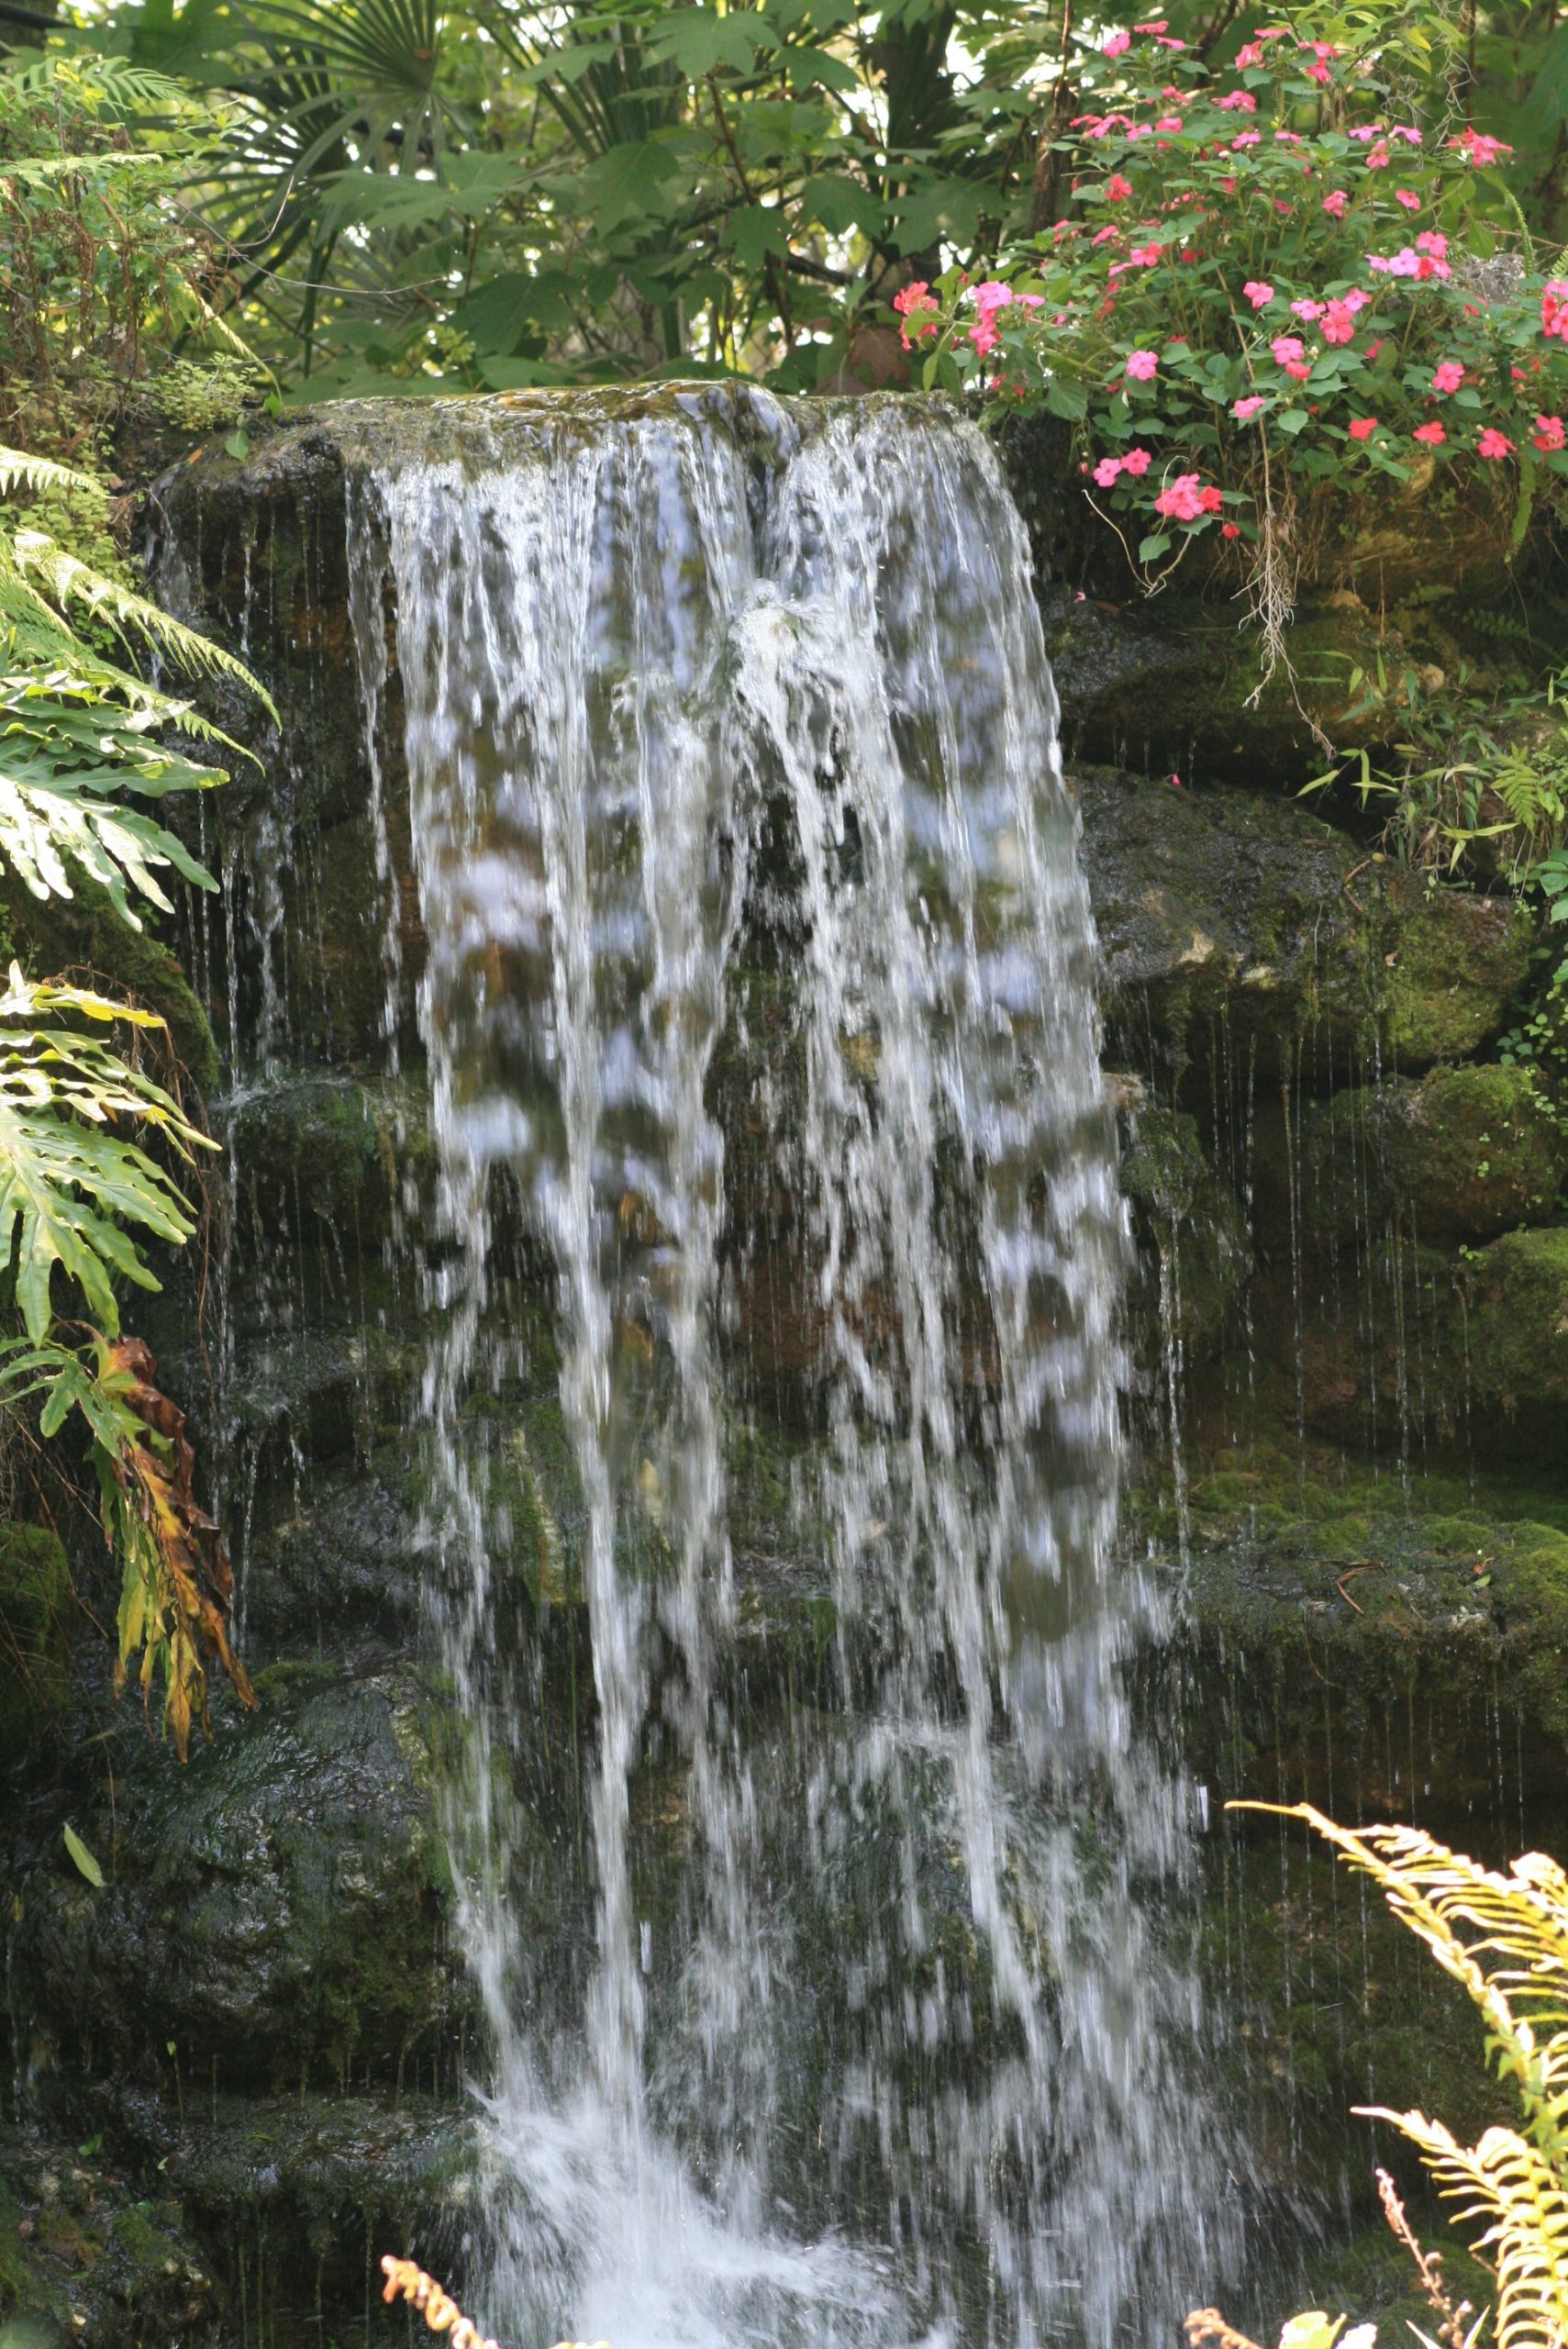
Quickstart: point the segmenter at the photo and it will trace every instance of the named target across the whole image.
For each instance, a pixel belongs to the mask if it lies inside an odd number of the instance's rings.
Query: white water
[[[467,1733],[450,1806],[462,1924],[491,2026],[489,2165],[475,2297],[493,2332],[643,2344],[1155,2339],[1227,2264],[1222,2177],[1184,2063],[1197,2029],[1193,1990],[1155,1929],[1184,1858],[1183,1798],[1129,1729],[1119,1669],[1143,1596],[1110,1569],[1119,1445],[1114,1333],[1124,1233],[1096,1055],[1090,924],[1022,532],[984,443],[951,415],[911,403],[799,404],[696,389],[673,396],[469,402],[413,427],[365,407],[350,509],[356,621],[373,725],[390,704],[376,582],[391,572],[417,876],[430,948],[419,995],[442,1189],[428,1275],[439,1326],[425,1380],[439,1631]],[[576,1482],[571,1568],[585,1606],[595,1693],[584,1798],[593,1850],[591,1949],[539,1789],[542,1679],[509,1516],[532,1349],[509,1304],[513,1216],[555,1269],[560,1403]],[[750,1424],[793,1461],[783,1575],[831,1598],[831,1648],[804,1691],[748,1696],[756,1560],[731,1556],[736,1441]],[[772,1205],[750,1218],[727,1193],[716,1062],[726,1027],[743,1066]]]

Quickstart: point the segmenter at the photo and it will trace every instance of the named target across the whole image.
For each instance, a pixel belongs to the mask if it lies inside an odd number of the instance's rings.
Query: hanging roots
[[[1258,2345],[1248,2336],[1233,2328],[1218,2310],[1208,2309],[1191,2311],[1184,2320],[1184,2329],[1191,2349],[1205,2349],[1205,2344],[1213,2343],[1216,2349],[1258,2349]]]
[[[1289,501],[1278,504],[1267,494],[1262,504],[1261,537],[1256,562],[1248,584],[1249,608],[1246,621],[1259,629],[1262,638],[1260,682],[1248,704],[1254,707],[1275,669],[1283,662],[1289,674],[1291,666],[1285,649],[1285,634],[1293,620],[1298,566],[1294,552],[1294,505]]]

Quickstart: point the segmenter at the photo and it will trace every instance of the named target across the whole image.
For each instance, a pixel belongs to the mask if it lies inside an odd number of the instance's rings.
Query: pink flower
[[[1402,140],[1416,148],[1420,148],[1423,142],[1423,135],[1421,129],[1416,127],[1396,127],[1387,134],[1391,139]]]
[[[1236,191],[1239,184],[1237,178],[1233,175],[1228,175],[1220,178],[1218,184],[1221,190],[1228,195],[1233,195]]]
[[[1457,391],[1462,384],[1465,370],[1460,362],[1450,360],[1440,363],[1432,376],[1432,389],[1437,393],[1446,396]]]
[[[1419,211],[1421,206],[1421,199],[1418,195],[1409,189],[1396,189],[1395,194],[1395,201],[1410,212]]]
[[[1244,295],[1255,310],[1262,309],[1274,299],[1274,289],[1272,284],[1260,281],[1249,281],[1244,284],[1242,290]]]
[[[1155,512],[1171,518],[1187,521],[1198,519],[1203,514],[1219,510],[1222,503],[1221,493],[1213,486],[1200,486],[1197,473],[1190,473],[1179,476],[1155,499]]]
[[[1123,468],[1119,459],[1108,456],[1099,461],[1094,469],[1093,478],[1097,485],[1106,489],[1113,486]]]
[[[1285,367],[1300,362],[1304,356],[1304,344],[1298,337],[1280,336],[1272,340],[1270,346],[1271,351],[1277,364]]]
[[[1532,438],[1534,447],[1543,451],[1562,451],[1565,445],[1564,419],[1560,416],[1538,414],[1535,419],[1537,429]]]
[[[1398,277],[1407,277],[1423,280],[1433,278],[1447,279],[1451,276],[1451,270],[1444,259],[1427,250],[1415,249],[1407,246],[1392,257],[1366,256],[1367,265],[1371,271]]]
[[[1315,300],[1304,298],[1291,302],[1290,307],[1293,314],[1307,321],[1315,320],[1323,315],[1325,305]]]
[[[917,324],[913,322],[917,313],[938,313],[939,305],[929,293],[929,284],[923,281],[913,281],[893,297],[892,307],[904,318],[899,337],[906,351],[913,347],[912,338],[917,340],[938,330],[938,318],[933,316]]]
[[[1148,472],[1151,462],[1151,453],[1146,450],[1139,446],[1128,451],[1121,461],[1122,471],[1135,478],[1140,477]]]
[[[1351,287],[1336,299],[1342,307],[1353,314],[1366,306],[1371,297],[1359,287]]]
[[[1250,114],[1256,112],[1256,98],[1247,90],[1238,89],[1217,98],[1214,102],[1220,110],[1240,110]]]
[[[1334,218],[1343,217],[1349,199],[1344,190],[1333,190],[1323,200],[1321,209]]]
[[[1265,396],[1259,395],[1251,395],[1238,399],[1233,405],[1232,415],[1238,420],[1245,422],[1266,406]]]
[[[1388,167],[1391,161],[1390,151],[1385,145],[1378,145],[1371,150],[1367,155],[1365,168],[1370,172]]]
[[[1136,24],[1133,28],[1136,33],[1146,35],[1163,35],[1168,29],[1169,19],[1160,19]]]
[[[1151,382],[1157,373],[1158,362],[1157,354],[1151,350],[1138,349],[1130,352],[1126,362],[1126,374],[1129,379],[1139,382]]]
[[[1155,126],[1156,130],[1172,134],[1179,133],[1184,127],[1182,116],[1165,116],[1157,119]]]
[[[1162,248],[1157,241],[1129,249],[1129,266],[1152,267],[1158,264],[1162,257]]]
[[[1363,125],[1351,128],[1348,135],[1351,140],[1365,143],[1382,138],[1385,135],[1379,127]]]
[[[1332,77],[1330,68],[1326,64],[1318,62],[1307,67],[1306,71],[1308,79],[1321,85],[1329,85]]]
[[[1500,157],[1514,150],[1508,144],[1467,127],[1462,133],[1445,142],[1447,148],[1459,150],[1471,165],[1483,168],[1495,164]]]
[[[1440,232],[1429,229],[1418,233],[1415,240],[1417,250],[1429,254],[1438,261],[1446,259],[1448,249],[1448,238]]]
[[[1417,428],[1413,435],[1415,441],[1429,447],[1443,446],[1447,438],[1444,427],[1440,422],[1430,421]]]
[[[1357,441],[1367,441],[1376,429],[1378,420],[1374,417],[1353,419],[1348,426],[1349,438]]]
[[[1300,382],[1307,380],[1311,372],[1310,367],[1306,362],[1285,362],[1284,372],[1294,380]]]
[[[1345,345],[1352,341],[1355,331],[1355,309],[1343,301],[1330,301],[1323,317],[1322,330],[1324,340],[1330,345]]]
[[[1108,35],[1102,45],[1104,54],[1108,58],[1115,58],[1125,54],[1131,47],[1131,35],[1124,30],[1117,30]]]
[[[1541,323],[1543,334],[1549,338],[1560,338],[1568,343],[1568,283],[1554,280],[1549,282],[1541,293]]]
[[[1489,427],[1482,430],[1478,442],[1478,452],[1484,458],[1498,462],[1514,453],[1515,444],[1498,429]]]
[[[1221,525],[1221,537],[1227,540],[1236,540],[1241,535],[1240,528],[1237,524],[1227,521]]]
[[[978,355],[985,358],[997,347],[998,337],[989,317],[985,317],[968,329],[968,337]]]
[[[1303,143],[1301,135],[1292,130],[1284,128],[1276,128],[1273,134],[1275,143],[1298,144]]]
[[[1243,45],[1238,53],[1235,61],[1235,70],[1240,71],[1262,67],[1264,63],[1264,50],[1261,41],[1255,39]]]
[[[1119,203],[1130,196],[1133,192],[1132,184],[1120,173],[1111,174],[1103,192],[1107,202]]]
[[[973,300],[983,319],[989,319],[997,309],[1010,306],[1014,298],[1012,289],[1007,284],[998,281],[984,281],[973,287]]]
[[[1231,143],[1232,151],[1240,152],[1261,143],[1261,134],[1255,130],[1247,130],[1237,135]]]

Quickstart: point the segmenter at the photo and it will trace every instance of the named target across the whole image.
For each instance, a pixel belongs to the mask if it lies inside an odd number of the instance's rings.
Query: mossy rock
[[[72,1586],[65,1554],[58,1536],[45,1528],[14,1523],[0,1525],[0,1766],[19,1759],[38,1737],[48,1734],[62,1714],[69,1699],[69,1609]]]
[[[261,1679],[261,1709],[250,1715],[220,1698],[214,1740],[182,1767],[128,1705],[119,1715],[112,1779],[87,1769],[56,1796],[108,1878],[101,1888],[85,1883],[62,1848],[57,1810],[47,1806],[0,1861],[32,2032],[88,2067],[166,2083],[294,2087],[368,2070],[390,2079],[403,2067],[449,2054],[469,1997],[443,1933],[449,1870],[432,1813],[431,1702],[421,1684],[405,1668],[346,1675],[336,1664]]]
[[[222,2294],[206,2255],[195,2240],[166,2175],[140,2177],[101,2154],[101,2131],[80,2145],[13,2122],[0,2125],[0,2341],[17,2349],[66,2349],[67,2343],[86,2343],[89,2349],[217,2349],[228,2339]]]
[[[1461,1268],[1470,1381],[1477,1398],[1505,1412],[1528,1414],[1554,1427],[1560,1457],[1562,1414],[1568,1409],[1568,1227],[1509,1232]]]
[[[1101,767],[1069,770],[1082,808],[1083,852],[1099,941],[1108,1055],[1115,1065],[1182,1071],[1218,1060],[1257,1077],[1289,1076],[1310,1091],[1329,1089],[1385,1063],[1410,1071],[1469,1054],[1499,1029],[1529,968],[1529,924],[1514,906],[1415,883],[1386,866],[1368,872],[1358,846],[1296,802],[1218,788],[1195,791]]]
[[[1497,1065],[1435,1069],[1418,1080],[1395,1080],[1373,1088],[1353,1088],[1302,1108],[1296,1196],[1307,1244],[1335,1249],[1397,1220],[1433,1246],[1482,1242],[1552,1212],[1568,1163],[1568,1136],[1542,1108],[1526,1072]],[[1283,1130],[1262,1169],[1278,1194],[1288,1178]]]
[[[235,1155],[239,1190],[248,1222],[239,1244],[254,1252],[291,1241],[312,1246],[329,1244],[340,1252],[379,1247],[393,1235],[404,1213],[421,1223],[433,1187],[434,1151],[428,1130],[428,1094],[422,1082],[372,1082],[324,1074],[295,1077],[245,1092],[229,1113],[228,1141]]]
[[[1123,1095],[1121,1186],[1132,1210],[1139,1266],[1127,1298],[1135,1355],[1143,1364],[1155,1363],[1167,1341],[1176,1342],[1188,1361],[1217,1353],[1251,1271],[1251,1248],[1240,1208],[1213,1170],[1195,1119],[1148,1101],[1137,1081],[1112,1076],[1107,1082]]]

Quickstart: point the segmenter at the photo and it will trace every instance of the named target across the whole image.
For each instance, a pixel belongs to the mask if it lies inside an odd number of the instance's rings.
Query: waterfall
[[[1096,1052],[1090,923],[1022,530],[983,439],[937,404],[794,402],[733,387],[446,403],[412,426],[394,405],[346,409],[354,618],[372,725],[400,710],[427,961],[419,988],[440,1194],[424,1259],[434,1329],[422,1394],[436,1625],[459,1724],[449,1796],[459,1921],[489,2023],[488,2154],[473,2297],[493,2332],[653,2343],[1151,2341],[1224,2269],[1230,2219],[1195,2068],[1195,1997],[1159,1914],[1184,1865],[1185,1794],[1129,1723],[1121,1670],[1146,1595],[1113,1550],[1119,1450],[1116,1320],[1124,1228]],[[584,1619],[594,1691],[576,1736],[590,1862],[575,1857],[545,1646],[575,1658]],[[517,1266],[546,1267],[553,1311],[529,1312]],[[543,1459],[539,1394],[558,1396],[561,1463]]]

